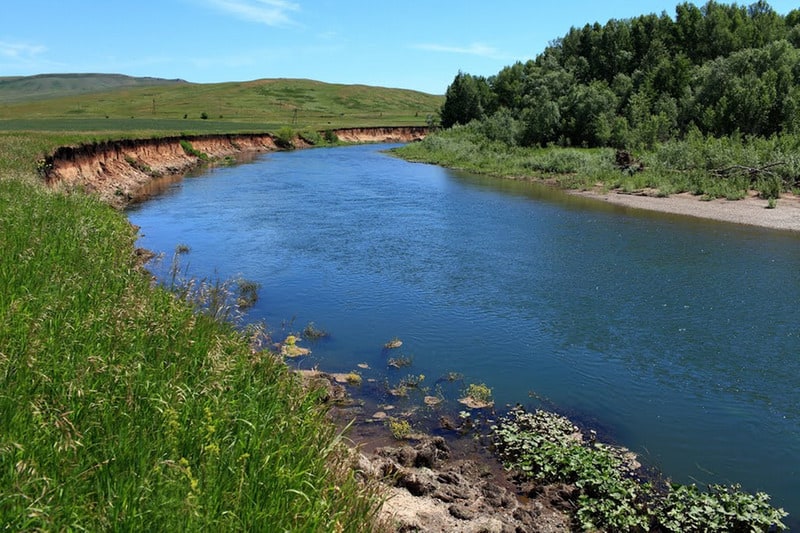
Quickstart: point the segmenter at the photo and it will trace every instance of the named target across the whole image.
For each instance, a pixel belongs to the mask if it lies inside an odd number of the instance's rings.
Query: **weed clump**
[[[479,409],[489,407],[493,405],[492,394],[492,390],[486,385],[482,383],[478,384],[473,383],[468,385],[463,397],[458,401],[461,403],[471,408]]]

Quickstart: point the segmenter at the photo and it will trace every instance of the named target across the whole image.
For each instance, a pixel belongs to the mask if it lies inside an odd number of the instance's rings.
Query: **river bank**
[[[102,201],[120,209],[139,199],[143,190],[156,179],[183,174],[201,165],[245,154],[255,154],[285,149],[281,140],[270,133],[255,134],[207,135],[113,140],[62,147],[38,162],[38,169],[48,186],[61,190],[78,190],[98,196]],[[332,131],[340,141],[353,143],[410,142],[422,139],[428,134],[428,127],[373,127],[340,129]],[[302,136],[296,136],[292,142],[293,148],[306,148],[314,145]]]
[[[790,193],[783,193],[774,208],[770,208],[768,200],[760,198],[756,192],[752,191],[744,199],[738,200],[714,199],[708,200],[701,196],[685,193],[675,194],[667,196],[657,196],[655,192],[625,193],[617,191],[605,191],[599,190],[579,191],[570,191],[570,193],[576,195],[631,208],[649,210],[733,223],[749,225],[779,230],[800,231],[800,197]]]

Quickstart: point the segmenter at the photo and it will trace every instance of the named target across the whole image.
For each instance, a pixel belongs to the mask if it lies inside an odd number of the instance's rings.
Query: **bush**
[[[331,130],[326,130],[324,134],[324,141],[330,144],[335,144],[339,142],[339,139],[335,131]]]
[[[288,126],[284,126],[278,130],[275,136],[275,142],[278,147],[285,149],[293,149],[294,147],[295,132],[292,128]]]

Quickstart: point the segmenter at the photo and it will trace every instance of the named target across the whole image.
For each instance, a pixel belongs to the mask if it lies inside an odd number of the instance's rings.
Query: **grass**
[[[3,180],[0,191],[0,379],[0,524],[13,530],[109,529],[146,530],[224,529],[279,530],[365,530],[376,503],[349,474],[333,428],[327,422],[314,394],[305,394],[284,364],[271,353],[253,353],[242,335],[229,326],[198,313],[166,291],[152,286],[148,276],[136,267],[133,251],[135,235],[125,219],[112,209],[82,195],[63,196],[17,180]]]
[[[4,105],[0,130],[15,131],[114,131],[140,130],[200,133],[232,133],[273,130],[280,125],[290,125],[296,129],[319,129],[350,127],[416,125],[425,126],[428,115],[435,115],[443,101],[443,97],[408,90],[352,85],[330,84],[309,80],[273,79],[245,82],[206,84],[176,84],[129,88],[125,87],[89,94],[74,94],[56,98],[13,101]]]
[[[277,355],[253,350],[244,333],[197,310],[192,304],[157,286],[135,261],[135,231],[120,213],[88,196],[58,194],[42,187],[36,163],[59,146],[115,138],[138,138],[180,133],[171,121],[140,129],[124,119],[85,118],[80,128],[57,117],[21,120],[31,130],[38,119],[41,131],[0,131],[0,524],[6,530],[195,530],[372,531],[378,503],[373,491],[357,483],[341,438],[326,417],[315,391],[306,391]],[[196,121],[205,128],[213,121]]]

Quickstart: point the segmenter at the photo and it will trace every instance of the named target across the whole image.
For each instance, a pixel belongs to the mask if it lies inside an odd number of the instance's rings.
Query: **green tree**
[[[445,95],[445,101],[440,111],[441,125],[446,128],[459,124],[467,124],[473,120],[485,118],[486,108],[490,103],[492,94],[487,81],[483,78],[470,75],[459,71],[454,80],[448,88]]]

